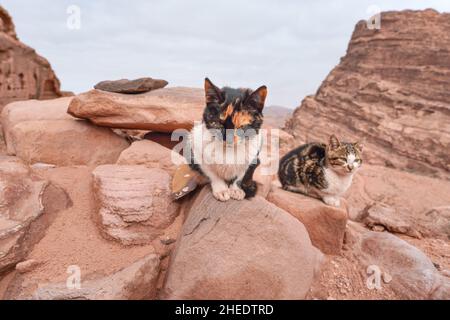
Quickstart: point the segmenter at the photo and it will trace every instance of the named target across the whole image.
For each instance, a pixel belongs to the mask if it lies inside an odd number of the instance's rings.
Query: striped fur
[[[279,179],[284,189],[295,192],[322,199],[325,203],[337,206],[339,205],[339,198],[350,187],[354,173],[358,170],[362,163],[362,145],[359,143],[341,143],[334,135],[330,137],[329,145],[321,143],[311,143],[303,145],[291,151],[281,159],[278,173]]]

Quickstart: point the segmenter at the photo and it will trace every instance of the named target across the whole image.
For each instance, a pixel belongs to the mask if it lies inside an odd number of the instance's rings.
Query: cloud
[[[218,84],[234,86],[256,87],[265,83],[269,88],[268,103],[293,107],[298,106],[304,97],[315,92],[323,80],[344,54],[356,21],[368,17],[367,8],[373,4],[384,10],[432,7],[442,11],[450,11],[450,5],[439,1],[369,1],[359,0],[333,1],[317,0],[313,2],[289,0],[282,1],[256,0],[239,1],[169,0],[135,0],[126,2],[117,0],[59,0],[2,0],[2,5],[12,14],[20,38],[49,60],[61,80],[63,89],[81,92],[90,89],[96,82],[107,79],[130,78],[145,76],[158,77],[168,80],[171,84],[200,87],[205,76],[209,76]],[[81,29],[76,31],[66,27],[68,5],[78,5],[81,9]]]

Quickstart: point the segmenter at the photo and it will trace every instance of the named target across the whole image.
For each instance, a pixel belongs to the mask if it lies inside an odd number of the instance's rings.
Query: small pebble
[[[25,273],[29,272],[33,270],[40,264],[38,261],[31,259],[29,260],[28,260],[18,263],[15,268],[19,273]]]

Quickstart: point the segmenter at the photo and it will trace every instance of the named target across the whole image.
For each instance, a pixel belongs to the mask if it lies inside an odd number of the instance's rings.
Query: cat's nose
[[[347,169],[349,172],[353,171],[354,167],[354,165],[353,164],[349,164],[347,165]]]

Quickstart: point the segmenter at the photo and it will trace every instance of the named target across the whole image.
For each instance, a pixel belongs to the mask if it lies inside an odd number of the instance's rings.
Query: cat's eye
[[[331,161],[343,162],[347,162],[347,158],[341,157],[336,157],[334,158],[330,158]]]

